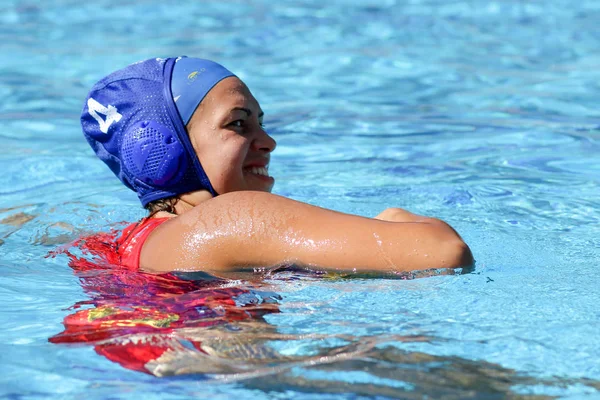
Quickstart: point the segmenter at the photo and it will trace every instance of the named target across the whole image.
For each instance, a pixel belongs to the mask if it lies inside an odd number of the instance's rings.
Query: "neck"
[[[205,190],[202,190],[184,194],[180,196],[178,200],[175,204],[175,210],[177,215],[181,215],[197,206],[205,201],[209,200],[213,197],[211,193]]]

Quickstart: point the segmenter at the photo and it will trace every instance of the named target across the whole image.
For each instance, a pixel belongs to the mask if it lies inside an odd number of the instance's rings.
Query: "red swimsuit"
[[[140,257],[143,245],[150,234],[159,226],[171,218],[146,218],[140,222],[131,224],[124,229],[123,229],[121,237],[116,241],[117,245],[117,251],[121,260],[121,264],[131,270],[139,270]]]
[[[193,363],[190,351],[208,357],[199,339],[205,331],[219,325],[231,324],[248,319],[262,321],[262,315],[279,311],[275,303],[261,301],[238,304],[239,299],[254,295],[243,285],[233,286],[222,280],[183,279],[172,273],[155,274],[139,272],[139,263],[142,246],[152,231],[170,218],[150,218],[127,226],[116,240],[117,232],[101,233],[80,239],[75,244],[87,257],[79,257],[68,251],[69,264],[79,277],[82,286],[90,298],[76,303],[72,308],[72,313],[64,318],[64,331],[48,338],[53,343],[91,344],[98,354],[129,369],[157,375],[178,372],[185,363]],[[221,372],[217,366],[213,372]]]

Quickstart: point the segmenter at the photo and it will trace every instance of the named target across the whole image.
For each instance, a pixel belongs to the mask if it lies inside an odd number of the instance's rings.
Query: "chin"
[[[245,190],[251,191],[254,191],[270,193],[272,192],[272,186],[270,187],[252,187]]]
[[[270,176],[254,175],[246,178],[246,186],[249,190],[267,192],[271,192],[275,182],[275,179]]]

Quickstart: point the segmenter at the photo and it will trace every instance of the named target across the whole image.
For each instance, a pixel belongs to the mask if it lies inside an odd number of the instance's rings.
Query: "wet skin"
[[[259,104],[245,84],[236,77],[229,77],[220,82],[210,91],[196,110],[187,127],[191,142],[205,171],[217,193],[222,194],[239,191],[254,191],[271,192],[276,179],[268,175],[270,153],[276,148],[276,141],[263,130],[263,112]],[[194,206],[212,197],[206,190],[181,196],[184,202]],[[190,209],[186,207],[182,211]]]
[[[259,104],[245,84],[234,76],[221,81],[209,92],[193,115],[187,128],[196,153],[218,196],[214,197],[206,190],[181,195],[175,207],[176,214],[158,213],[155,217],[171,217],[150,235],[143,246],[140,262],[141,268],[149,272],[182,271],[203,271],[222,276],[255,268],[267,269],[291,264],[314,269],[347,272],[402,272],[434,268],[452,268],[469,266],[474,262],[470,250],[454,229],[438,219],[419,216],[398,208],[387,209],[373,219],[336,212],[271,194],[274,179],[268,175],[268,164],[276,143],[262,128],[263,114]]]

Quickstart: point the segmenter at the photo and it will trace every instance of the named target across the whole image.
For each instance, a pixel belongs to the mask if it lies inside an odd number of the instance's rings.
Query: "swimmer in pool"
[[[85,136],[95,152],[125,185],[136,192],[143,206],[149,210],[149,216],[125,229],[117,243],[121,264],[131,269],[157,273],[177,271],[200,271],[220,276],[242,271],[267,271],[281,266],[292,265],[313,270],[340,272],[389,272],[398,273],[428,269],[470,267],[474,262],[469,248],[454,229],[441,220],[417,215],[399,208],[389,208],[373,218],[341,213],[271,194],[275,179],[269,175],[270,154],[276,149],[276,142],[263,128],[263,110],[246,85],[225,67],[211,61],[195,58],[181,57],[164,59],[151,59],[131,65],[104,78],[93,87],[84,106],[81,121]]]

